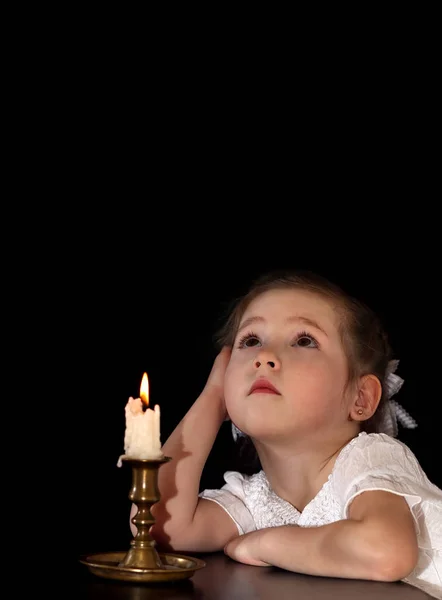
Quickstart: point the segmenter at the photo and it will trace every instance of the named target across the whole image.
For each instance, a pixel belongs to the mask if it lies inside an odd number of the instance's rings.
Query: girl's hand
[[[224,396],[224,375],[231,356],[231,348],[226,346],[225,346],[217,356],[214,362],[209,376],[203,391],[203,395],[210,395],[215,397],[222,401],[225,411]],[[227,411],[225,415],[227,418]]]
[[[265,562],[260,559],[260,541],[264,530],[258,530],[236,537],[227,544],[224,549],[224,553],[234,560],[248,565],[259,566],[271,566],[270,564]]]

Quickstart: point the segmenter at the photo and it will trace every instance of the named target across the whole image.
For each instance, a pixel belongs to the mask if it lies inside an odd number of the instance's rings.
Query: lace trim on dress
[[[336,521],[342,518],[340,505],[331,488],[332,478],[337,466],[346,456],[357,437],[351,440],[340,452],[335,462],[332,472],[315,497],[307,504],[302,513],[291,504],[280,497],[272,490],[263,470],[244,481],[245,502],[254,519],[257,529],[285,525],[295,524],[306,527],[318,526]],[[365,431],[358,435],[367,435]]]

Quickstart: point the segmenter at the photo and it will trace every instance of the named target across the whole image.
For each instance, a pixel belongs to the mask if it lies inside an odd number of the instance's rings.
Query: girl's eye
[[[307,348],[317,348],[319,347],[318,343],[314,337],[309,334],[305,332],[301,332],[303,333],[298,334],[297,339],[296,337],[295,343],[298,347]]]
[[[247,348],[254,347],[260,344],[260,340],[259,339],[256,335],[252,333],[248,333],[241,338],[238,344],[238,348]]]

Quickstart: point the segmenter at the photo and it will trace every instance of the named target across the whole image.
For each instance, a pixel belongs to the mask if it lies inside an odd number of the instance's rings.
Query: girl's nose
[[[267,361],[267,363],[271,368],[275,368],[275,362],[273,361]],[[261,362],[257,360],[255,363],[256,368],[258,368],[260,367],[262,363]]]
[[[265,352],[266,353],[261,352],[255,360],[254,365],[256,369],[258,369],[265,365],[269,367],[273,370],[279,370],[280,366],[280,362],[273,353]]]

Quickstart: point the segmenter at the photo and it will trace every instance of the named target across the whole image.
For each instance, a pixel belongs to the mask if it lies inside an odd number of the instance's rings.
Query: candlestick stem
[[[155,547],[156,543],[149,531],[155,520],[151,513],[151,506],[160,500],[160,493],[158,487],[158,470],[160,466],[171,459],[167,457],[156,459],[134,459],[125,456],[121,461],[132,469],[132,486],[128,498],[138,507],[138,511],[131,520],[137,529],[137,534],[131,542],[131,547],[121,562],[119,566],[124,567],[151,569],[165,568]]]

